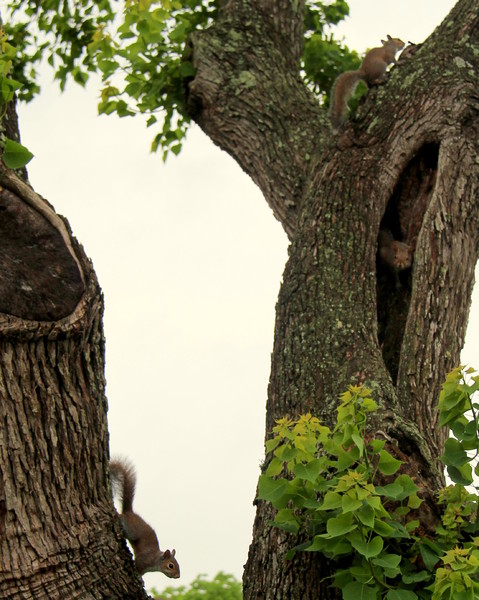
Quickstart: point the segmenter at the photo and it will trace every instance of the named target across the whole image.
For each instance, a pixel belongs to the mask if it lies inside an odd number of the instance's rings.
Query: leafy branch
[[[195,74],[187,43],[192,32],[211,27],[218,15],[219,0],[81,0],[11,0],[7,7],[4,27],[10,43],[16,50],[12,60],[12,79],[22,85],[17,91],[19,99],[29,101],[41,90],[38,81],[38,65],[45,59],[51,67],[62,91],[69,79],[84,87],[93,72],[101,76],[102,86],[98,108],[101,114],[115,114],[122,117],[144,114],[147,126],[157,128],[151,147],[152,151],[162,150],[164,160],[170,152],[178,154],[190,123],[186,102],[188,83]],[[334,79],[341,70],[358,67],[360,57],[332,37],[331,28],[347,16],[350,11],[346,0],[325,1],[307,0],[305,10],[305,48],[301,65],[301,70],[306,84],[325,100]]]
[[[268,501],[277,509],[273,525],[299,537],[300,543],[290,550],[286,558],[291,559],[298,551],[319,552],[338,565],[332,584],[341,589],[343,598],[349,600],[359,597],[369,600],[413,600],[420,597],[441,600],[448,598],[469,599],[479,598],[479,543],[478,496],[463,486],[472,484],[472,463],[479,450],[478,423],[478,406],[471,397],[479,388],[479,377],[472,377],[472,383],[465,383],[463,370],[459,367],[449,375],[443,387],[439,403],[440,423],[449,426],[456,438],[449,439],[442,459],[454,484],[440,491],[437,501],[442,510],[441,520],[434,531],[426,531],[417,518],[422,501],[414,480],[401,470],[403,463],[392,445],[368,434],[367,417],[378,408],[366,387],[352,387],[341,396],[334,428],[330,429],[309,413],[294,420],[285,418],[278,421],[266,446],[269,463],[259,482],[259,498]]]

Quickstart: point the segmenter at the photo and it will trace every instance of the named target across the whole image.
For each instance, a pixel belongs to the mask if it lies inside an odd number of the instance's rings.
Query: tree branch
[[[310,158],[319,134],[326,129],[325,119],[317,101],[299,78],[299,60],[302,42],[304,2],[293,3],[288,0],[251,3],[247,1],[232,0],[223,5],[218,22],[208,30],[196,33],[192,38],[196,76],[189,86],[189,110],[194,119],[211,139],[232,156],[261,189],[274,214],[291,238],[294,232]]]

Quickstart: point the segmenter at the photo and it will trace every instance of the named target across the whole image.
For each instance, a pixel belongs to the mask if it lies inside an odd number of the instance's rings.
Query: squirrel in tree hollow
[[[347,113],[347,105],[349,97],[353,94],[360,80],[364,81],[368,86],[385,82],[385,76],[388,65],[395,62],[395,54],[405,46],[403,41],[397,38],[391,38],[388,34],[387,41],[381,40],[382,46],[374,48],[368,51],[363,60],[359,70],[347,71],[341,74],[335,81],[331,90],[330,107],[330,116],[333,126],[337,127],[345,120]]]
[[[392,234],[389,230],[383,229],[379,229],[378,243],[379,255],[381,262],[387,266],[395,276],[396,283],[396,287],[400,287],[399,272],[411,267],[412,263],[412,249],[408,244],[394,239]]]
[[[180,578],[180,568],[175,556],[175,550],[169,550],[161,551],[155,531],[137,514],[133,510],[133,504],[136,482],[135,468],[125,460],[115,459],[110,462],[110,472],[114,488],[119,490],[119,495],[121,499],[121,512],[120,516],[125,536],[131,544],[134,551],[136,568],[141,575],[147,572],[159,571],[171,578]]]

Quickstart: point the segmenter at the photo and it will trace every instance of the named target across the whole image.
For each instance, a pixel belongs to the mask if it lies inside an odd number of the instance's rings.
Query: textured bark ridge
[[[59,599],[146,598],[139,577],[132,577],[132,562],[123,539],[107,485],[108,441],[104,370],[103,299],[92,265],[71,233],[67,222],[55,213],[50,205],[33,191],[24,178],[2,165],[0,169],[0,571],[0,598],[5,599]]]
[[[267,404],[266,437],[277,418],[312,411],[328,423],[334,415],[338,396],[351,383],[367,383],[383,408],[373,426],[387,434],[402,450],[426,500],[422,515],[425,520],[433,515],[431,494],[444,480],[436,462],[445,437],[437,425],[435,409],[441,382],[458,361],[465,334],[479,243],[479,185],[477,75],[479,71],[479,9],[476,0],[460,0],[447,19],[421,47],[411,46],[389,74],[386,85],[371,89],[356,113],[338,133],[333,133],[318,102],[309,93],[298,77],[304,2],[231,0],[221,3],[218,22],[207,31],[195,34],[192,43],[196,76],[190,87],[191,114],[213,141],[230,153],[261,188],[266,199],[290,238],[291,246],[278,301],[274,346]],[[244,597],[252,600],[334,598],[337,593],[328,587],[328,564],[309,555],[297,556],[293,563],[284,563],[284,552],[296,542],[270,526],[271,508],[258,502],[252,542],[244,576]],[[412,266],[394,278],[377,261],[379,229],[389,229],[394,239],[411,246]]]

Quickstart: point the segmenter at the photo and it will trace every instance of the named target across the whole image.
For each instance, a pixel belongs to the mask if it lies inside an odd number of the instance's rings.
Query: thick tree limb
[[[299,76],[298,69],[303,27],[303,3],[284,2],[230,2],[225,5],[216,24],[207,31],[196,33],[192,39],[196,77],[190,84],[189,106],[193,117],[212,140],[236,159],[245,172],[257,183],[276,216],[289,236],[293,235],[302,199],[304,183],[318,134],[326,129],[326,119],[321,113],[318,103],[305,87]]]

